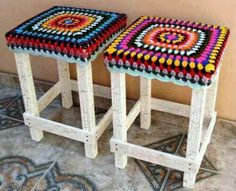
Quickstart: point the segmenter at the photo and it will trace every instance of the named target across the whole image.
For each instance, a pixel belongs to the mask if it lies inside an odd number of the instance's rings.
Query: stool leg
[[[80,105],[81,112],[82,124],[83,129],[84,129],[91,133],[96,133],[95,119],[94,102],[93,86],[92,75],[91,63],[87,63],[86,65],[82,66],[78,64],[76,65],[77,71],[77,77],[79,93]],[[93,137],[95,138],[88,143],[85,143],[85,153],[88,158],[94,158],[96,157],[98,152],[98,148],[96,138],[96,136]]]
[[[113,125],[114,139],[125,142],[127,142],[127,129],[125,125],[126,119],[126,93],[125,78],[125,74],[123,73],[119,73],[111,72],[111,80],[112,98],[113,118]],[[122,154],[117,151],[117,152],[113,153],[115,154],[115,166],[122,169],[127,165],[127,155]]]
[[[143,78],[145,77],[140,77],[140,89],[141,105],[140,120],[141,124],[141,128],[145,129],[149,129],[149,128],[151,125],[151,80],[149,79]]]
[[[71,108],[73,104],[72,95],[71,87],[70,82],[69,64],[66,62],[61,60],[57,60],[58,75],[60,83],[61,92],[62,102],[63,107],[67,109]]]
[[[211,118],[213,115],[215,111],[215,107],[217,94],[218,84],[219,74],[219,70],[217,74],[216,73],[215,81],[213,81],[209,88],[207,90],[206,104],[205,109],[205,116],[209,118]]]
[[[204,116],[204,112],[206,96],[206,89],[201,89],[199,90],[192,90],[191,110],[190,114],[190,118],[188,134],[187,145],[186,158],[188,158],[194,160],[198,160],[199,151],[200,147],[201,137],[202,128]],[[197,173],[197,172],[192,171],[193,172],[185,172],[184,175],[184,186],[190,188],[194,188],[195,181]],[[190,169],[191,171],[191,166],[190,165]]]
[[[35,116],[39,116],[38,104],[37,101],[34,84],[33,80],[31,67],[30,63],[30,59],[28,54],[19,53],[15,53],[15,58],[18,72],[21,88],[22,93],[26,112],[30,114]],[[43,131],[39,130],[29,126],[32,140],[36,141],[40,141],[43,137]]]

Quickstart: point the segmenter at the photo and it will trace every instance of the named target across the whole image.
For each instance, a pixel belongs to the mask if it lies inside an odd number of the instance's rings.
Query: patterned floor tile
[[[29,159],[21,156],[11,156],[5,157],[0,159],[0,191],[31,190],[37,182],[39,177],[42,177],[40,186],[35,190],[40,191],[95,191],[96,187],[93,182],[86,178],[80,175],[65,174],[61,174],[59,165],[56,162],[53,167],[49,168],[53,162],[49,162],[45,164],[37,165]],[[47,169],[47,175],[43,176],[45,173]]]
[[[155,191],[169,191],[178,189],[182,187],[183,177],[183,172],[158,165],[147,162],[140,160],[136,160],[136,161],[152,186]],[[185,156],[187,135],[178,135],[173,137],[150,144],[146,146],[146,147],[161,151],[172,154],[183,156]],[[196,181],[199,181],[212,176],[218,174],[217,170],[210,162],[206,157],[204,157],[198,174],[197,177]]]
[[[20,127],[1,132],[1,136],[0,142],[2,147],[0,151],[4,151],[1,156],[10,156],[8,157],[0,158],[0,191],[29,190],[37,184],[35,191],[68,191],[66,190],[75,191],[91,191],[99,189],[105,191],[113,191],[133,190],[142,191],[146,190],[167,191],[182,189],[183,172],[138,160],[137,159],[138,166],[132,158],[124,170],[119,170],[114,167],[114,156],[110,153],[109,146],[109,141],[113,133],[112,128],[104,133],[105,141],[100,140],[99,145],[99,154],[96,160],[91,160],[84,158],[84,148],[82,144],[75,142],[73,149],[67,150],[61,159],[57,161],[53,154],[62,152],[66,143],[67,139],[45,133],[45,139],[39,143],[24,140],[31,140],[27,129],[28,136],[25,136],[26,127]],[[216,169],[210,161],[220,170],[225,173],[215,176],[206,181],[202,181],[197,184],[195,190],[199,191],[203,190],[235,190],[235,178],[233,172],[229,172],[233,167],[235,155],[233,151],[229,150],[225,156],[221,153],[216,154],[216,151],[223,150],[218,148],[219,143],[224,149],[226,144],[222,144],[223,138],[213,139],[207,156],[212,160],[204,159],[197,177],[197,181],[205,179],[218,173]],[[146,133],[141,130],[137,131],[139,128],[139,122],[136,129],[134,127],[134,134],[129,138],[139,143],[143,142],[148,143],[154,141],[154,143],[147,145],[147,147],[178,155],[185,156],[186,146],[186,135],[180,135],[168,138],[163,141],[163,133],[167,137],[181,133],[183,133],[182,129],[176,131],[176,125],[174,125],[172,134],[170,135],[171,124],[167,126],[158,119],[158,123]],[[22,117],[24,110],[22,98],[20,92],[14,93],[1,94],[0,105],[0,130],[18,126],[23,124]],[[45,111],[45,117],[51,119],[49,114],[61,112],[62,123],[68,120],[78,125],[75,126],[81,127],[79,114],[80,110],[79,105],[74,105],[74,112],[69,112],[61,107],[60,98],[51,109],[47,108]],[[225,137],[224,142],[229,142],[229,137],[233,137],[234,133],[234,126],[230,127],[228,123],[225,124],[221,123],[216,134],[223,134],[219,131],[225,131],[224,135]],[[98,119],[107,111],[96,107],[95,112]],[[173,120],[173,124],[176,124],[183,119]],[[219,187],[226,184],[229,189]],[[228,128],[222,128],[223,124],[229,126]],[[77,175],[81,173],[86,176]],[[19,135],[19,131],[24,132]],[[233,141],[230,145],[235,145]],[[64,115],[68,112],[68,116]],[[166,117],[164,121],[170,117]],[[53,109],[58,108],[58,110]]]
[[[23,120],[23,115],[25,108],[24,110],[24,105],[23,100],[21,95],[19,95],[12,99],[13,101],[6,107],[5,107],[4,111],[6,116],[20,120]]]
[[[24,106],[23,102],[22,97],[21,95],[17,95],[9,98],[4,98],[0,100],[0,130],[2,130],[18,126],[23,124],[23,118]]]
[[[0,130],[2,130],[6,129],[11,128],[22,125],[23,123],[22,121],[18,121],[14,119],[6,117],[7,116],[0,116]]]
[[[15,96],[14,97],[6,98],[1,99],[0,102],[0,110],[4,109],[4,108],[8,105],[14,100]]]

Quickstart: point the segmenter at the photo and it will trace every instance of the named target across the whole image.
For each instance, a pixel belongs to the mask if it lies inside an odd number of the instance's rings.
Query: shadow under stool
[[[85,155],[90,158],[95,158],[98,152],[97,141],[112,120],[112,110],[110,109],[99,122],[95,125],[94,98],[94,93],[93,89],[95,89],[95,95],[100,96],[106,87],[95,85],[93,87],[91,63],[108,44],[115,37],[125,28],[127,16],[123,14],[80,8],[55,6],[41,13],[17,26],[6,34],[8,46],[14,52],[26,111],[24,114],[24,123],[29,126],[32,140],[39,141],[43,138],[43,131],[49,132],[85,143]],[[29,55],[33,55],[50,57],[57,60],[57,64],[59,81],[37,101],[31,68]],[[73,106],[72,95],[72,91],[78,91],[79,93],[82,123],[82,129],[56,122],[40,117],[40,112],[46,108],[59,94],[61,94],[63,107],[67,109]],[[76,63],[77,81],[70,79],[69,66],[70,63]],[[46,68],[50,71],[50,65]]]
[[[220,69],[220,60],[229,35],[229,30],[225,27],[221,27],[192,22],[154,17],[142,16],[134,22],[122,33],[114,41],[105,52],[105,63],[111,74],[112,104],[113,110],[113,137],[110,142],[111,146],[111,150],[115,155],[115,166],[122,169],[127,165],[127,156],[179,170],[184,172],[184,187],[194,188],[196,176],[210,140],[216,119],[215,105],[217,92],[217,88]],[[183,157],[159,151],[133,144],[127,142],[127,132],[136,117],[140,114],[141,128],[148,129],[151,123],[151,109],[170,113],[190,118],[188,132],[186,157]],[[156,79],[165,82],[171,82],[181,86],[187,86],[192,89],[191,105],[187,105],[154,98],[151,95],[151,79]],[[133,107],[130,112],[126,116],[126,94],[125,75],[140,76],[140,98]]]

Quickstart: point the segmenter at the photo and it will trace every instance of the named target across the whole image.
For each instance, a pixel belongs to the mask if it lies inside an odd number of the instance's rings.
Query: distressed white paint
[[[20,53],[15,53],[15,58],[18,72],[21,88],[22,93],[24,102],[25,108],[28,113],[30,113],[35,116],[39,116],[39,111],[37,101],[34,84],[33,80],[32,71],[30,63],[30,59],[28,54]],[[31,135],[31,138],[35,141],[40,141],[43,137],[43,131],[39,130],[40,129],[35,129],[31,126],[29,126]]]
[[[98,140],[102,134],[112,121],[112,106],[106,113],[103,117],[98,123],[96,128],[97,130],[96,135],[96,139]]]
[[[188,134],[187,145],[186,158],[197,161],[199,153],[200,146],[201,140],[201,135],[203,123],[204,116],[204,112],[206,97],[206,89],[201,89],[199,90],[192,90],[192,94],[191,107]],[[184,181],[183,183],[185,187],[192,188],[194,187],[197,172],[185,172],[184,175]]]
[[[200,165],[204,156],[205,153],[208,145],[210,142],[212,133],[216,122],[216,118],[217,114],[215,111],[211,119],[209,126],[205,127],[206,131],[205,129],[204,134],[202,144],[200,148],[200,151],[198,157],[198,162],[200,168]]]
[[[215,81],[213,81],[209,88],[207,90],[206,102],[205,111],[205,116],[208,117],[212,117],[214,115],[216,102],[217,94],[218,85],[219,75],[219,70],[215,77]]]
[[[77,78],[79,94],[80,104],[82,123],[82,125],[83,129],[91,133],[96,133],[95,119],[94,102],[93,89],[92,74],[91,63],[87,63],[86,65],[82,66],[78,64],[76,65],[77,73]],[[94,158],[97,156],[98,150],[96,138],[96,136],[92,143],[85,143],[85,152],[86,156],[90,158]]]
[[[58,82],[52,87],[41,97],[40,98],[38,101],[38,104],[39,112],[43,111],[60,93],[60,82]]]
[[[141,110],[141,102],[142,101],[138,100],[130,111],[126,118],[126,125],[127,131],[131,126],[132,124],[139,114]]]
[[[43,130],[75,140],[80,141],[85,143],[85,152],[87,157],[91,158],[95,158],[98,152],[97,141],[107,127],[108,127],[112,120],[112,107],[108,111],[96,126],[95,121],[93,90],[94,86],[96,92],[96,96],[111,98],[111,90],[110,88],[98,85],[92,83],[92,79],[91,62],[84,66],[76,65],[77,69],[78,81],[72,80],[70,79],[68,63],[60,60],[57,61],[59,80],[53,87],[51,87],[37,102],[33,81],[32,73],[28,54],[15,54],[16,61],[22,90],[26,111],[24,114],[25,123],[30,127],[32,139],[39,142],[43,137]],[[72,126],[59,123],[39,117],[39,113],[44,109],[61,93],[62,95],[62,99],[63,107],[68,108],[72,107],[72,90],[80,91],[79,92],[81,113],[83,130]]]
[[[109,87],[104,86],[96,84],[93,84],[94,96],[102,97],[104,98],[111,99],[111,88]],[[73,91],[78,91],[78,84],[76,80],[71,80],[71,86]]]
[[[145,129],[149,129],[149,128],[151,125],[151,80],[143,77],[140,77],[140,93],[141,107],[140,118],[141,128]]]
[[[152,149],[121,141],[112,138],[111,141],[111,151],[114,152],[118,152],[122,154],[126,154],[131,157],[141,160],[142,160],[156,164],[160,164],[160,165],[172,168],[181,170],[182,171],[190,171],[189,169],[190,165],[196,172],[198,165],[194,160],[189,159],[179,156],[171,154],[166,153]]]
[[[206,132],[209,126],[212,119],[210,118],[204,118],[203,123],[201,135],[201,144],[202,144],[205,138]]]
[[[26,125],[32,126],[35,129],[42,130],[58,135],[72,139],[77,141],[86,142],[91,142],[93,138],[96,136],[92,134],[76,127],[71,126],[63,124],[50,120],[35,116],[25,112],[24,114],[24,118]]]
[[[125,74],[123,73],[119,73],[111,72],[111,80],[112,98],[113,118],[113,129],[114,135],[113,135],[116,140],[121,140],[119,141],[127,142],[127,137],[126,116],[126,99],[125,78]],[[127,161],[127,155],[124,153],[116,152],[115,150],[115,166],[122,169],[126,167]]]
[[[72,94],[70,81],[70,77],[69,64],[66,62],[62,60],[57,60],[58,76],[60,84],[60,89],[61,93],[62,103],[63,107],[67,109],[71,108],[73,104]]]
[[[151,106],[153,110],[156,110],[169,113],[186,117],[189,117],[190,113],[190,106],[185,104],[182,104],[174,102],[164,100],[160,99],[152,98],[151,102]]]
[[[126,115],[125,88],[125,74],[122,74],[111,72],[112,97],[113,117],[114,135],[110,142],[111,146],[111,151],[115,153],[115,165],[119,168],[124,168],[127,162],[127,156],[150,162],[157,164],[184,171],[184,186],[190,188],[194,187],[196,175],[200,167],[201,162],[209,143],[216,119],[216,113],[214,112],[216,91],[217,91],[217,80],[208,91],[208,105],[206,106],[206,97],[207,89],[193,90],[191,105],[182,104],[155,98],[151,98],[151,83],[144,78],[141,78],[141,83],[140,98],[136,103],[127,116]],[[181,157],[174,155],[136,145],[135,144],[127,143],[127,131],[140,112],[142,121],[141,125],[146,128],[150,127],[151,113],[151,109],[162,111],[190,118],[187,145],[186,157]],[[214,114],[206,115],[209,119],[206,118],[203,128],[204,111],[206,107],[206,111]]]

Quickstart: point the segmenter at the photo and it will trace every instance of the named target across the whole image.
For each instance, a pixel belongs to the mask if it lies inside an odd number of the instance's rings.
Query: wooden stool
[[[8,43],[9,48],[15,52],[15,57],[26,111],[24,115],[25,124],[29,126],[32,139],[39,142],[43,137],[43,131],[45,131],[85,143],[85,152],[87,157],[91,158],[95,158],[98,152],[97,141],[112,120],[112,110],[110,109],[104,116],[97,125],[95,124],[94,97],[93,88],[95,89],[95,95],[102,96],[107,92],[107,88],[96,85],[93,87],[91,67],[91,63],[104,48],[126,25],[126,15],[115,13],[95,10],[66,7],[53,7],[45,11],[21,24],[6,34],[6,38]],[[50,57],[57,59],[59,81],[37,101],[30,63],[29,54]],[[68,109],[73,105],[72,100],[72,91],[78,91],[79,93],[82,122],[82,129],[56,122],[40,117],[40,112],[48,106],[52,100],[61,93],[63,107]],[[70,79],[69,68],[69,63],[76,63],[77,75],[77,82]]]
[[[115,165],[119,168],[125,168],[128,156],[153,163],[184,171],[184,187],[194,188],[195,179],[208,144],[215,124],[216,118],[215,106],[217,89],[220,66],[219,62],[229,34],[229,30],[225,27],[219,27],[190,22],[161,18],[144,16],[139,18],[120,35],[108,48],[105,52],[105,63],[111,74],[112,103],[113,111],[113,117],[114,135],[110,142],[111,150],[115,155]],[[190,118],[188,133],[186,157],[178,156],[147,148],[133,144],[127,142],[127,132],[132,123],[140,112],[141,122],[141,128],[148,129],[151,123],[151,111],[152,109],[184,116]],[[172,82],[178,85],[183,85],[192,88],[192,97],[191,106],[153,98],[151,96],[151,79],[157,79],[166,82]],[[140,98],[131,110],[126,116],[126,104],[125,73],[135,76],[140,76]]]

